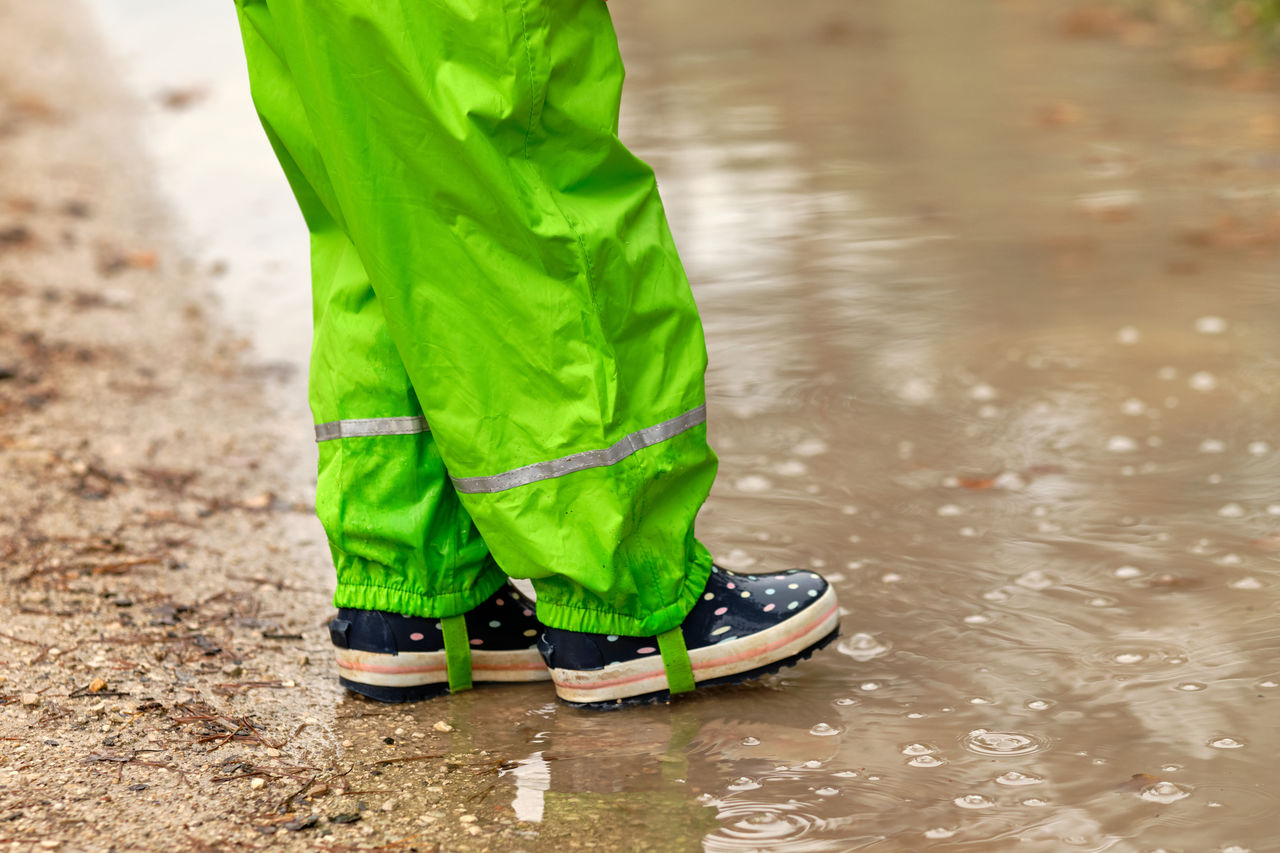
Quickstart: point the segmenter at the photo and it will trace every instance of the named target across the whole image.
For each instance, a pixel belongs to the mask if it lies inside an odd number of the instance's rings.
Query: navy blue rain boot
[[[667,701],[671,695],[698,687],[747,681],[792,665],[833,641],[838,634],[839,613],[835,593],[822,577],[812,572],[796,570],[773,574],[739,575],[714,566],[703,595],[679,628],[661,636],[641,638],[577,632],[546,628],[538,645],[561,699],[572,706],[605,709],[633,704]]]
[[[465,689],[470,683],[546,681],[550,676],[535,645],[543,627],[534,616],[534,604],[507,582],[494,594],[460,619],[445,620],[400,615],[386,612],[343,608],[330,624],[330,636],[336,650],[340,684],[352,691],[382,702],[403,702],[431,698],[454,690]],[[454,648],[445,649],[450,639]],[[464,671],[470,658],[469,674]]]

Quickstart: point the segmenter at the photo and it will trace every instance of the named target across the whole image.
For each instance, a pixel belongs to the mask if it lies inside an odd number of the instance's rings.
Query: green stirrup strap
[[[446,658],[448,680],[450,692],[454,693],[471,689],[472,685],[471,656],[469,640],[464,615],[441,618],[441,622]]]
[[[671,695],[694,691],[695,684],[691,663],[681,628],[677,627],[658,635],[657,638],[666,673]]]

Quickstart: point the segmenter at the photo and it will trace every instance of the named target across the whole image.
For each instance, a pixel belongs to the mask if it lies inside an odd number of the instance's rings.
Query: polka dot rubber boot
[[[775,574],[739,575],[714,567],[704,593],[680,627],[695,687],[748,681],[799,662],[837,638],[839,614],[835,594],[826,581],[813,572],[794,570]],[[572,706],[606,709],[633,704],[668,701],[678,676],[668,675],[658,637],[639,638],[576,632],[547,628],[538,644],[561,699]]]
[[[335,645],[340,684],[352,691],[381,702],[403,702],[430,698],[450,692],[444,630],[440,619],[407,616],[384,612],[343,608],[330,624],[330,638]],[[534,604],[508,583],[503,585],[496,593],[464,616],[471,663],[471,677],[475,683],[543,681],[550,677],[535,644],[543,628],[534,615]]]

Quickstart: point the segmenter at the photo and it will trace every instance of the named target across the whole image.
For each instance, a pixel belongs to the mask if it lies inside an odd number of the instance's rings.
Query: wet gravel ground
[[[220,84],[178,77],[142,111],[111,86],[113,75],[81,18],[0,0],[0,544],[0,843],[12,849],[835,850],[1270,850],[1280,785],[1274,767],[1280,483],[1276,401],[1280,138],[1273,71],[1191,28],[1094,4],[809,3],[801,16],[767,1],[614,3],[630,71],[624,134],[656,168],[709,331],[711,427],[723,470],[699,533],[730,568],[806,566],[828,574],[846,606],[841,643],[782,676],[619,715],[564,709],[545,684],[486,690],[395,708],[343,696],[332,684],[326,636],[328,559],[310,509],[308,425],[289,342],[247,343],[225,331],[211,293],[252,292],[292,249],[267,213],[252,257],[208,256],[177,242],[152,190],[173,191],[133,135],[138,112],[175,111],[191,122],[221,103]],[[249,112],[227,140],[256,135]]]

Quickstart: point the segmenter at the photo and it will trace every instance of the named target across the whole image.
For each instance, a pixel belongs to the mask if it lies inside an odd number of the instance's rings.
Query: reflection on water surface
[[[709,331],[712,436],[722,455],[722,475],[699,532],[728,567],[818,568],[838,586],[846,609],[841,643],[757,689],[726,689],[664,707],[595,716],[555,706],[544,688],[485,691],[362,719],[375,709],[349,700],[345,734],[355,755],[394,726],[425,729],[446,716],[452,753],[488,752],[497,771],[464,808],[509,816],[512,846],[714,850],[1273,850],[1277,779],[1280,503],[1275,384],[1279,347],[1280,148],[1272,93],[1231,90],[1179,66],[1172,48],[1068,38],[1057,24],[1062,3],[834,2],[618,0],[613,5],[631,67],[624,133],[656,167]],[[415,791],[427,766],[388,764],[381,784]],[[444,807],[408,796],[416,815]]]

